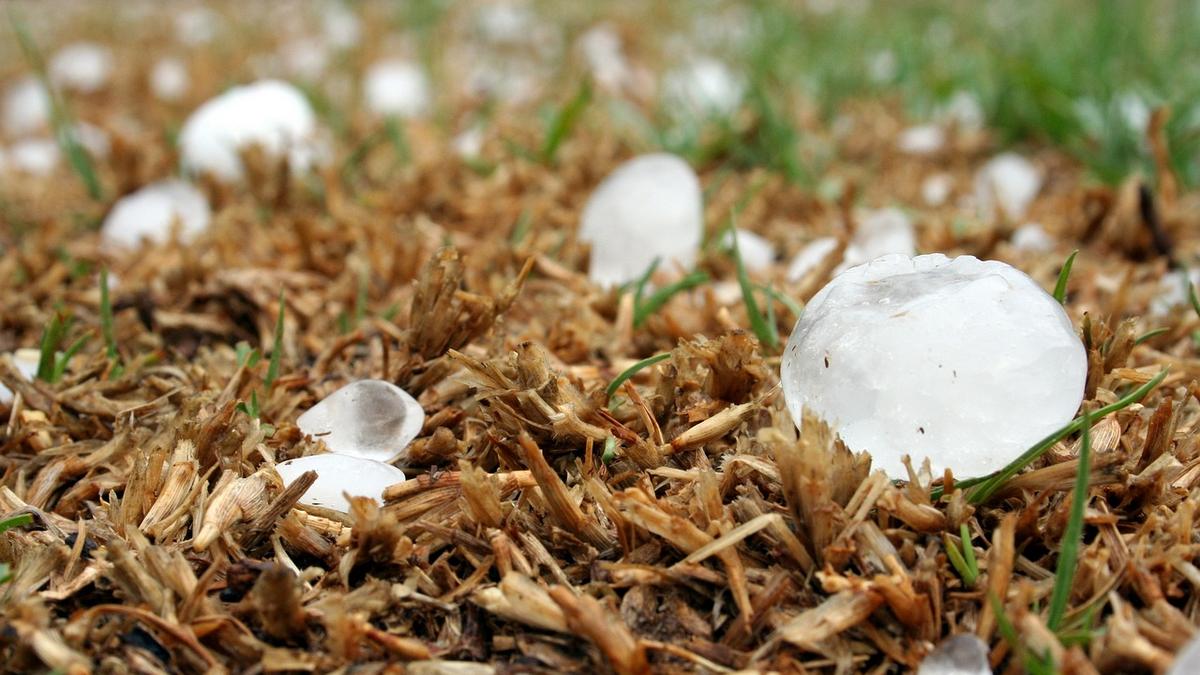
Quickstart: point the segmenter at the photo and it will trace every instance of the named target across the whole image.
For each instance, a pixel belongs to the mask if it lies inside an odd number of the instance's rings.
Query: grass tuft
[[[607,397],[612,398],[621,385],[642,370],[665,360],[670,357],[670,353],[662,353],[639,361],[634,364],[621,373],[610,383],[606,389]]]
[[[656,312],[678,293],[698,287],[709,281],[709,277],[704,271],[696,270],[684,277],[653,292],[647,297],[640,299],[641,287],[635,299],[634,320],[634,326],[639,327],[652,315]]]
[[[1079,252],[1076,248],[1068,257],[1061,268],[1053,294],[1053,296],[1060,305],[1065,304],[1067,288],[1067,285],[1075,259]]]
[[[286,309],[284,295],[281,290],[279,298],[279,309],[274,334],[272,352],[269,360],[267,373],[264,382],[266,387],[270,389],[276,380],[279,373],[283,349],[283,342],[284,324]]]
[[[543,163],[550,164],[554,162],[558,150],[562,143],[568,136],[592,98],[592,87],[589,80],[584,79],[580,84],[574,96],[554,114],[539,152],[539,157]]]
[[[731,224],[729,230],[733,244],[731,249],[736,266],[738,281],[742,291],[742,295],[752,330],[762,344],[766,345],[773,350],[779,347],[779,336],[773,313],[773,305],[768,297],[768,311],[766,315],[762,313],[754,296],[755,285],[751,282],[741,256],[734,228]]]

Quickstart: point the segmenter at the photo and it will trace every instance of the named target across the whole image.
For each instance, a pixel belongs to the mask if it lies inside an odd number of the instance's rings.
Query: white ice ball
[[[994,217],[998,208],[1008,220],[1018,220],[1022,218],[1041,188],[1042,178],[1040,171],[1028,160],[1014,153],[1009,152],[997,156],[987,162],[975,176],[975,195],[983,215],[988,218]]]
[[[36,376],[40,360],[40,349],[24,348],[15,350],[11,355],[18,372],[27,380],[32,381]],[[13,392],[4,385],[0,383],[0,404],[9,406],[13,401]]]
[[[818,267],[837,247],[839,240],[835,237],[828,236],[816,239],[810,242],[795,255],[789,264],[787,272],[787,280],[794,282],[801,281],[809,272]]]
[[[663,80],[663,91],[667,103],[674,108],[694,114],[718,116],[728,116],[735,112],[741,104],[745,90],[745,82],[723,62],[703,56],[667,73]]]
[[[384,490],[390,486],[404,481],[406,477],[400,469],[389,464],[353,456],[329,453],[303,457],[281,462],[275,467],[285,485],[290,485],[304,473],[311,470],[317,472],[317,478],[301,497],[298,503],[345,512],[349,512],[350,504],[345,494],[354,497],[368,497],[382,503]]]
[[[901,152],[912,155],[928,155],[936,153],[944,147],[945,141],[945,134],[942,128],[935,124],[926,124],[908,128],[901,132],[897,139],[897,147]]]
[[[63,48],[54,55],[48,66],[50,78],[53,82],[61,87],[87,93],[98,91],[108,83],[113,67],[114,60],[110,49],[93,43],[76,43]]]
[[[594,282],[606,288],[638,279],[657,258],[661,269],[680,267],[690,269],[695,263],[703,232],[702,194],[699,179],[687,162],[677,156],[665,153],[655,153],[640,156],[623,163],[604,180],[589,198],[583,210],[579,238],[591,244],[589,275]]]
[[[243,169],[239,153],[241,149],[259,145],[269,156],[277,157],[287,153],[293,170],[304,171],[316,164],[322,155],[315,114],[301,91],[288,83],[276,80],[263,80],[252,84],[234,87],[203,104],[192,113],[182,127],[179,140],[184,168],[194,173],[210,172],[219,179],[235,181],[242,177]]]
[[[424,421],[424,411],[415,399],[402,389],[387,381],[367,379],[349,383],[323,399],[297,418],[297,425],[302,432],[324,442],[333,453],[386,462],[402,457],[408,445],[421,431]]]
[[[3,116],[5,132],[13,136],[18,136],[37,131],[48,124],[51,108],[49,95],[46,89],[39,80],[33,77],[26,77],[19,80],[6,91]]]
[[[158,244],[168,240],[174,225],[178,221],[181,240],[186,242],[192,240],[207,227],[211,216],[210,207],[203,193],[188,183],[179,180],[169,179],[147,185],[117,201],[105,219],[101,231],[102,240],[107,244],[118,247],[129,248],[136,247],[143,238]]]
[[[726,230],[721,239],[721,246],[732,250],[735,236],[739,253],[745,268],[750,272],[758,272],[769,268],[775,262],[776,252],[774,246],[768,239],[751,231],[738,228],[734,230]]]
[[[949,466],[958,476],[981,476],[1003,467],[1038,441],[1070,421],[1081,403],[1087,368],[1086,352],[1062,306],[1024,273],[1002,262],[933,254],[914,257],[890,255],[839,274],[809,302],[791,334],[782,362],[781,374],[787,406],[798,424],[805,408],[827,421],[853,451],[870,451],[875,465],[893,478],[907,477],[900,458],[910,454],[916,467],[928,456],[935,476]]]
[[[179,100],[187,94],[190,82],[190,77],[185,64],[180,59],[168,57],[161,59],[155,63],[150,75],[150,82],[151,90],[158,99],[169,102]]]
[[[914,225],[906,213],[894,207],[872,210],[859,210],[856,215],[857,221],[854,235],[845,251],[843,261],[836,271],[838,272],[885,255],[894,254],[913,255],[916,251],[916,238]]]
[[[1039,223],[1027,223],[1016,230],[1011,237],[1011,243],[1014,248],[1020,251],[1037,252],[1048,252],[1053,250],[1055,246],[1055,241]]]
[[[38,137],[24,138],[10,146],[7,156],[9,166],[15,170],[29,175],[43,177],[52,174],[59,164],[60,152],[58,144],[54,140]]]
[[[429,82],[423,69],[415,63],[405,60],[391,59],[378,62],[369,67],[365,75],[364,92],[367,105],[372,112],[382,115],[397,115],[403,117],[415,117],[425,114],[431,106],[431,94]]]

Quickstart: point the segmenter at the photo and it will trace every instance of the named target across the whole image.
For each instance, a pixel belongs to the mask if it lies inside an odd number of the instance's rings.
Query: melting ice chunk
[[[424,114],[430,106],[431,93],[427,77],[420,66],[409,61],[392,59],[375,63],[365,72],[364,89],[367,106],[372,112],[382,115],[395,115],[403,117],[415,117]]]
[[[993,675],[988,660],[988,647],[981,639],[972,634],[960,634],[945,639],[930,653],[926,656],[918,668],[917,675]]]
[[[837,248],[838,238],[831,237],[822,237],[812,241],[797,253],[789,264],[787,275],[788,280],[794,282],[800,281],[827,258]]]
[[[317,472],[317,478],[300,499],[299,503],[344,512],[349,512],[350,504],[343,492],[353,497],[369,497],[382,503],[383,493],[387,487],[405,480],[405,475],[399,468],[379,461],[346,455],[330,453],[303,457],[282,462],[275,466],[285,485],[289,485],[310,469]]]
[[[891,207],[877,210],[859,212],[857,227],[852,240],[846,249],[843,262],[837,272],[888,254],[902,254],[910,256],[916,252],[916,247],[914,227],[909,217],[901,209]]]
[[[1014,153],[1003,153],[988,161],[977,174],[975,180],[975,195],[983,215],[990,218],[995,216],[997,207],[1010,220],[1018,220],[1024,216],[1028,208],[1041,189],[1042,179],[1040,172],[1030,161]]]
[[[897,139],[897,148],[904,153],[914,155],[929,155],[940,151],[945,143],[945,134],[942,128],[935,124],[926,124],[908,128],[901,132]]]
[[[1011,242],[1014,248],[1021,251],[1038,252],[1048,252],[1054,249],[1055,241],[1039,223],[1027,223],[1016,230],[1012,235]]]
[[[663,91],[667,101],[678,107],[699,115],[727,116],[735,112],[741,103],[745,87],[744,83],[727,65],[713,58],[703,57],[694,60],[668,73],[663,79]]]
[[[185,64],[180,59],[169,57],[161,59],[155,63],[150,75],[150,83],[152,91],[157,98],[164,101],[177,101],[186,95],[189,85],[189,75]]]
[[[135,192],[120,199],[105,218],[101,231],[102,238],[105,243],[121,247],[136,247],[144,237],[155,243],[162,243],[168,240],[173,225],[178,219],[181,239],[188,242],[207,227],[210,219],[210,207],[203,193],[188,183],[172,178],[147,185]]]
[[[424,411],[416,400],[402,389],[386,381],[369,379],[352,382],[334,392],[300,415],[296,423],[302,432],[322,441],[334,453],[385,462],[391,461],[401,456],[408,445],[420,432],[424,421]]]
[[[113,56],[107,48],[93,43],[75,43],[62,49],[54,55],[49,64],[49,73],[51,80],[62,87],[83,92],[96,92],[106,85],[113,67]]]
[[[15,350],[12,354],[14,364],[19,372],[28,380],[32,381],[36,375],[40,358],[40,350],[27,348]],[[7,405],[11,404],[13,400],[13,392],[4,385],[0,383],[0,404]]]
[[[762,271],[770,267],[775,259],[775,248],[769,240],[753,232],[739,228],[732,231],[726,230],[721,239],[721,246],[732,250],[735,236],[741,258],[746,269],[750,272]]]
[[[829,422],[851,449],[869,451],[876,465],[894,478],[907,477],[900,458],[908,453],[916,466],[928,455],[935,476],[949,466],[960,476],[980,476],[1000,468],[1072,418],[1082,398],[1087,366],[1084,348],[1063,308],[1033,280],[1008,264],[962,256],[952,260],[941,254],[915,256],[889,255],[841,273],[813,297],[792,332],[782,361],[781,376],[789,411],[798,422],[805,407]]]
[[[203,104],[192,113],[182,127],[179,139],[184,169],[197,173],[210,172],[218,178],[229,181],[239,180],[243,173],[239,151],[258,145],[267,155],[277,157],[287,153],[292,170],[306,170],[316,163],[321,153],[315,114],[302,93],[292,85],[278,80],[263,80],[252,84],[234,87]]]
[[[661,261],[660,269],[669,269],[678,265],[686,269],[693,267],[703,232],[702,195],[699,181],[694,171],[683,159],[665,152],[640,156],[623,163],[604,180],[590,197],[583,210],[579,238],[591,244],[589,276],[598,285],[610,287],[638,279],[656,259]]]
[[[47,124],[50,114],[50,102],[48,92],[39,80],[33,77],[26,77],[18,81],[7,90],[4,103],[4,128],[10,135],[17,136],[36,131]]]

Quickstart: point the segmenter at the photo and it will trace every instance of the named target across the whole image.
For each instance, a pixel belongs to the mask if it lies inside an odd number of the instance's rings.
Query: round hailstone
[[[4,128],[11,136],[18,136],[37,131],[46,125],[50,116],[50,99],[47,91],[40,81],[33,77],[27,77],[20,80],[9,88],[6,94],[4,104]]]
[[[15,143],[9,148],[8,159],[9,165],[16,170],[30,175],[43,177],[52,174],[59,162],[60,153],[58,144],[53,140],[42,138],[25,138]]]
[[[189,87],[190,77],[185,64],[180,59],[168,57],[156,62],[150,74],[150,85],[155,96],[160,100],[170,102],[177,101],[185,96]]]
[[[864,263],[884,255],[894,254],[913,255],[916,251],[916,244],[914,227],[912,222],[905,212],[897,208],[891,207],[883,209],[860,211],[857,215],[858,220],[854,235],[846,249],[843,261],[836,271],[840,272],[853,266]]]
[[[973,634],[965,633],[947,638],[923,659],[917,670],[917,675],[993,675],[988,661],[989,651],[987,644]]]
[[[374,499],[382,503],[384,490],[390,486],[404,481],[406,477],[399,468],[378,461],[340,454],[320,454],[284,461],[274,467],[286,485],[290,485],[304,473],[311,470],[317,472],[317,478],[299,500],[301,504],[348,512],[350,504],[344,493],[354,497],[366,497]]]
[[[188,183],[173,178],[150,184],[120,199],[105,218],[101,231],[102,240],[107,244],[119,247],[130,248],[136,247],[144,238],[154,243],[165,243],[169,238],[174,224],[178,220],[180,239],[185,242],[192,240],[207,227],[211,216],[210,207],[203,193]]]
[[[389,462],[401,456],[409,444],[421,431],[424,421],[424,411],[416,400],[400,388],[386,381],[369,379],[351,382],[329,395],[297,418],[297,425],[302,432],[324,442],[333,453]]]
[[[678,266],[689,269],[694,265],[703,232],[702,194],[698,177],[684,159],[665,153],[655,153],[640,156],[623,163],[608,176],[591,195],[583,210],[579,238],[591,244],[589,276],[598,285],[609,287],[632,281],[640,277],[656,259],[660,260],[660,270]]]
[[[1042,181],[1041,173],[1030,161],[1014,153],[1003,153],[990,160],[980,169],[975,178],[975,195],[982,213],[989,218],[994,217],[997,206],[1009,220],[1019,220],[1024,216],[1029,206],[1040,190]]]
[[[589,28],[578,40],[577,44],[584,57],[592,76],[604,89],[619,90],[632,78],[631,70],[623,54],[621,38],[611,24],[601,24]]]
[[[666,74],[663,81],[663,89],[666,100],[674,106],[680,106],[694,113],[715,116],[728,116],[735,112],[741,103],[745,88],[743,81],[722,62],[712,58],[702,57]]]
[[[364,90],[367,106],[372,112],[382,115],[395,115],[403,117],[415,117],[424,114],[431,106],[431,93],[427,77],[421,67],[412,62],[398,59],[391,59],[378,62],[369,67],[365,75]]]
[[[747,272],[757,272],[767,269],[774,263],[776,255],[774,246],[768,239],[748,230],[738,228],[732,231],[726,230],[720,241],[722,247],[732,250],[735,236],[739,253]]]
[[[293,170],[306,170],[315,164],[319,154],[316,117],[304,96],[295,86],[278,80],[264,80],[248,85],[234,87],[203,104],[192,113],[183,125],[179,138],[184,168],[195,173],[210,172],[218,178],[229,181],[240,180],[243,171],[239,151],[257,145],[269,155],[277,157],[286,152]]]
[[[827,258],[837,248],[838,238],[831,237],[822,237],[812,241],[797,253],[790,263],[787,272],[787,279],[792,282],[799,282]]]
[[[323,34],[328,43],[336,49],[345,49],[355,46],[359,41],[361,33],[361,28],[358,16],[341,2],[332,2],[327,5],[322,13]]]
[[[901,152],[912,155],[928,155],[933,154],[941,150],[945,143],[945,133],[940,126],[933,124],[927,124],[908,128],[899,134],[897,141],[897,147]]]
[[[25,379],[32,381],[36,375],[40,359],[40,350],[30,348],[16,349],[11,355],[15,366],[19,372]],[[13,392],[0,382],[0,405],[10,405],[13,401]]]
[[[89,43],[76,43],[63,48],[54,55],[48,66],[50,79],[55,83],[65,88],[88,93],[100,90],[107,84],[113,67],[113,58],[110,50],[97,44]]]
[[[1157,292],[1151,300],[1149,308],[1151,315],[1161,317],[1169,314],[1178,307],[1184,307],[1190,303],[1189,290],[1188,284],[1200,286],[1200,268],[1187,270],[1172,270],[1168,272],[1160,279]]]
[[[956,124],[961,131],[977,131],[983,128],[986,121],[986,116],[978,97],[969,91],[957,90],[940,109],[936,117],[942,120],[950,121]]]
[[[949,197],[953,187],[953,180],[950,175],[943,173],[939,173],[928,176],[922,183],[921,190],[923,200],[928,206],[937,207],[945,203]]]
[[[939,253],[914,257],[890,255],[841,273],[812,298],[794,329],[782,361],[781,377],[789,410],[798,424],[805,406],[829,423],[853,451],[869,450],[876,466],[895,478],[907,477],[900,458],[908,454],[916,467],[928,455],[935,476],[950,467],[960,476],[980,476],[1001,468],[1041,439],[1071,420],[1081,401],[1087,367],[1085,351],[1061,305],[1028,276],[1007,264],[964,256],[952,260]]]
[[[1014,248],[1020,251],[1039,252],[1048,252],[1054,249],[1055,241],[1039,223],[1027,223],[1016,230],[1011,237],[1011,243]]]
[[[194,46],[205,44],[212,41],[215,37],[220,27],[220,17],[212,10],[206,7],[198,5],[177,10],[174,16],[174,26],[176,39],[184,44]]]

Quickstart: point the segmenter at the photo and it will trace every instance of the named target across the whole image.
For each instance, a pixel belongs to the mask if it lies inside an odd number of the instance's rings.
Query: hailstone
[[[416,400],[406,392],[390,382],[369,379],[351,382],[324,398],[297,418],[297,425],[302,432],[324,442],[333,453],[389,462],[402,456],[409,443],[420,433],[424,422],[424,411]]]
[[[798,423],[804,407],[829,422],[853,451],[869,451],[876,465],[894,478],[908,477],[900,458],[910,455],[915,467],[928,456],[935,475],[950,467],[960,476],[980,476],[1003,467],[1037,442],[1072,419],[1082,399],[1087,368],[1086,352],[1062,306],[1025,274],[1002,262],[934,254],[911,257],[893,254],[850,269],[836,277],[812,298],[793,330],[782,361],[781,377],[789,410]]]
[[[929,155],[940,151],[945,143],[945,134],[942,128],[935,124],[926,124],[908,128],[901,132],[897,139],[897,147],[901,152],[912,155]]]
[[[40,350],[28,348],[14,350],[11,355],[14,364],[21,375],[26,379],[32,381],[36,375],[40,360]],[[13,392],[4,385],[0,383],[0,404],[9,406],[13,401]]]
[[[293,85],[277,80],[263,80],[252,84],[234,87],[203,104],[192,113],[182,127],[179,140],[184,168],[195,173],[209,172],[221,180],[235,181],[242,177],[243,171],[239,151],[258,145],[271,157],[287,153],[292,169],[305,170],[315,165],[322,154],[315,114],[302,93]]]
[[[329,453],[308,456],[280,462],[275,468],[286,485],[290,485],[304,473],[311,470],[317,472],[316,480],[299,499],[299,503],[347,513],[351,507],[346,495],[353,497],[367,497],[382,502],[384,490],[390,486],[404,481],[406,477],[399,468],[379,461],[346,455]]]
[[[837,237],[827,236],[813,240],[798,252],[790,262],[787,272],[787,280],[794,282],[800,281],[825,260],[837,248],[838,242]]]
[[[1200,671],[1200,633],[1197,633],[1176,655],[1171,667],[1167,670],[1166,675],[1192,675]]]
[[[699,179],[686,161],[672,154],[655,153],[640,156],[623,163],[608,176],[591,195],[583,210],[579,238],[591,244],[589,275],[594,282],[607,288],[638,279],[656,259],[660,260],[660,270],[678,266],[689,270],[695,262],[703,231],[702,195]]]
[[[48,124],[51,109],[49,93],[40,81],[33,77],[26,77],[19,80],[7,90],[4,102],[3,118],[5,131],[14,137],[39,130]]]
[[[1021,251],[1038,252],[1048,252],[1054,249],[1055,241],[1039,223],[1027,223],[1016,230],[1011,237],[1011,243],[1014,248]]]
[[[88,93],[100,90],[107,84],[113,67],[113,56],[107,48],[93,43],[75,43],[62,49],[54,55],[49,64],[49,74],[52,81],[62,87]]]
[[[673,106],[696,114],[718,116],[727,116],[735,112],[741,103],[745,89],[744,81],[724,63],[713,58],[703,57],[694,60],[668,73],[663,79],[663,90],[667,101]]]
[[[946,639],[924,658],[917,670],[917,675],[993,675],[988,659],[989,651],[987,644],[974,634],[964,633]]]
[[[185,64],[180,59],[168,57],[156,62],[150,74],[150,83],[152,91],[157,98],[164,101],[177,101],[185,96],[189,87],[189,75]]]
[[[193,186],[180,180],[169,179],[147,185],[137,191],[119,199],[106,217],[101,230],[102,241],[111,245],[130,248],[137,246],[143,238],[156,243],[162,243],[168,240],[173,225],[178,220],[181,240],[188,241],[194,238],[207,227],[211,216],[210,207],[203,193]]]
[[[997,207],[1008,220],[1018,220],[1024,216],[1028,208],[1041,189],[1042,177],[1038,169],[1028,160],[1014,153],[1003,153],[988,161],[977,174],[975,180],[975,195],[984,216],[990,218],[995,216]]]
[[[734,230],[726,230],[721,239],[721,246],[729,249],[733,248],[735,236],[739,254],[746,269],[750,272],[758,272],[769,268],[773,263],[776,255],[774,246],[768,239],[751,231],[738,228]]]
[[[422,115],[431,107],[431,93],[427,77],[421,67],[415,63],[403,60],[385,60],[374,64],[367,70],[364,82],[364,89],[367,106],[372,112],[382,115],[395,115],[403,117],[414,117]]]
[[[852,239],[846,248],[842,264],[837,268],[838,272],[884,255],[893,254],[913,255],[916,251],[915,231],[912,221],[905,212],[897,208],[890,207],[876,210],[860,210],[857,215],[857,225]]]

